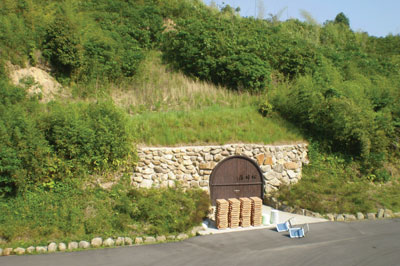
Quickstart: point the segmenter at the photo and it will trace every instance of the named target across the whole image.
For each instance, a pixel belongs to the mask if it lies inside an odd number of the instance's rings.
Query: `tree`
[[[342,12],[340,12],[335,18],[334,23],[337,24],[342,24],[347,26],[348,28],[350,25],[350,24],[349,20],[346,15]]]
[[[43,53],[51,62],[57,70],[67,75],[70,75],[72,71],[78,68],[82,65],[82,54],[77,25],[70,21],[68,17],[58,12],[56,18],[49,26],[46,30]]]

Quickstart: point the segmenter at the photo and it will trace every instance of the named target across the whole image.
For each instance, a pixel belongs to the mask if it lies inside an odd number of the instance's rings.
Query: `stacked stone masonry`
[[[178,181],[183,187],[188,188],[199,187],[209,192],[209,181],[211,173],[217,163],[228,157],[235,155],[242,155],[250,158],[257,162],[261,169],[264,177],[266,194],[278,189],[282,184],[292,184],[298,182],[301,178],[302,164],[308,164],[307,151],[307,144],[282,145],[278,146],[268,145],[246,144],[231,144],[220,146],[165,147],[143,147],[138,149],[139,162],[131,178],[132,185],[136,187],[146,188],[157,187],[174,187]]]

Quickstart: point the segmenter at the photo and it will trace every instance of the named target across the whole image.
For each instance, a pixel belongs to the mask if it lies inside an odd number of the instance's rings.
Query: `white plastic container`
[[[277,210],[271,210],[271,215],[270,222],[271,224],[275,224],[279,223],[279,211]]]

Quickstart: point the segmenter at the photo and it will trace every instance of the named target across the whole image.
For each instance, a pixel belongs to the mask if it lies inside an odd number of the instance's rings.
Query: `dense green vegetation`
[[[139,190],[129,187],[129,179],[123,179],[109,191],[93,186],[83,189],[80,182],[73,181],[58,183],[51,189],[44,187],[39,187],[7,201],[0,199],[0,207],[2,211],[0,217],[0,236],[4,239],[10,241],[13,246],[46,245],[51,241],[69,241],[86,239],[87,241],[94,237],[99,236],[103,238],[121,236],[166,235],[189,231],[194,224],[199,224],[208,211],[209,203],[208,195],[203,190],[192,190],[185,192],[180,189],[159,189]],[[0,244],[1,247],[9,247],[9,245]]]
[[[306,131],[309,135],[318,140],[330,150],[351,156],[361,161],[364,173],[379,173],[384,162],[393,154],[398,153],[399,99],[399,79],[398,54],[382,54],[382,50],[375,50],[370,43],[381,42],[363,33],[355,33],[348,27],[348,20],[342,12],[334,21],[328,21],[322,26],[294,20],[278,23],[239,17],[233,12],[225,11],[210,17],[209,12],[197,13],[197,18],[176,20],[176,30],[167,32],[163,50],[168,61],[188,74],[238,90],[265,91],[277,111]],[[400,38],[391,37],[389,42],[400,43]]]
[[[53,102],[43,106],[34,98],[28,98],[22,88],[14,87],[2,82],[0,89],[1,104],[0,109],[1,116],[0,127],[1,132],[0,153],[0,195],[14,195],[25,190],[32,185],[49,185],[67,178],[76,178],[82,175],[112,170],[116,170],[122,166],[126,167],[133,163],[134,153],[133,140],[127,126],[127,116],[111,103],[63,103]]]
[[[396,211],[400,210],[400,204],[398,193],[400,187],[400,183],[397,178],[393,178],[387,173],[381,173],[379,180],[383,179],[392,180],[385,183],[376,182],[377,176],[373,175],[360,175],[357,169],[359,167],[356,162],[348,163],[342,158],[336,155],[323,153],[319,150],[317,145],[311,145],[309,151],[310,165],[303,167],[303,177],[300,183],[291,187],[285,186],[273,195],[279,199],[287,205],[315,211],[323,214],[330,213],[352,213],[361,212],[366,213],[371,212],[375,212],[380,208],[389,208]]]
[[[400,210],[400,199],[396,196],[399,187],[400,119],[400,36],[373,37],[361,32],[354,32],[349,26],[349,19],[342,13],[322,25],[291,19],[281,23],[275,16],[268,20],[240,17],[234,8],[226,6],[220,10],[208,7],[198,0],[106,0],[94,1],[64,0],[0,0],[0,204],[4,215],[0,216],[0,236],[10,241],[28,238],[44,241],[46,237],[64,239],[90,236],[103,233],[157,234],[187,230],[197,222],[207,204],[199,192],[172,190],[153,191],[121,190],[118,184],[109,192],[91,184],[95,178],[119,175],[131,170],[136,160],[134,143],[166,145],[238,142],[255,142],[272,143],[305,140],[311,143],[310,165],[305,168],[301,183],[282,190],[279,197],[293,205],[321,212],[343,212],[368,211],[383,207]],[[56,98],[48,103],[41,101],[41,95],[33,96],[25,90],[34,83],[30,78],[24,81],[25,87],[15,87],[9,80],[10,64],[22,66],[28,64],[49,70],[72,96]],[[100,223],[90,215],[91,207],[102,218]],[[177,212],[180,219],[172,221],[170,214]],[[77,202],[76,208],[70,208],[72,202]],[[194,205],[199,212],[193,213]],[[27,236],[20,235],[27,230]]]

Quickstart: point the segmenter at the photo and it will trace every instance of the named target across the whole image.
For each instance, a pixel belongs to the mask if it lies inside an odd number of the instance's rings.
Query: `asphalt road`
[[[304,239],[290,239],[288,234],[266,229],[196,237],[181,242],[150,245],[113,248],[65,253],[0,257],[0,266],[41,266],[54,265],[61,266],[90,265],[102,266],[149,265],[177,266],[184,265],[222,265],[226,266],[237,265],[286,265],[290,266],[301,265],[364,265],[383,266],[400,265],[400,219],[388,219],[390,220],[363,221],[348,223],[330,222],[311,224],[310,231]]]

